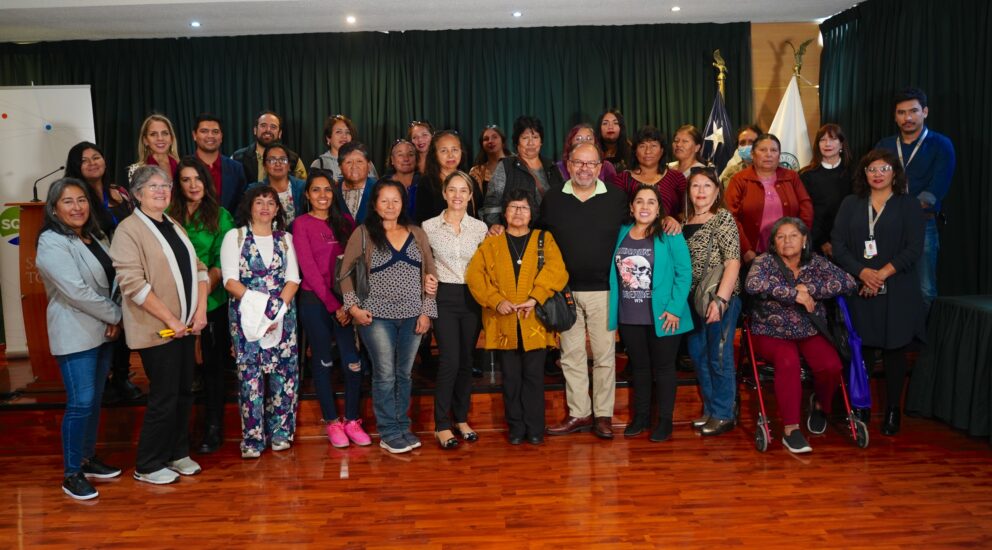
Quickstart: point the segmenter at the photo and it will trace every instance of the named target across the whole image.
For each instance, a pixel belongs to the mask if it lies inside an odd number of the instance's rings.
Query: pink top
[[[315,293],[324,304],[329,312],[334,313],[342,306],[341,300],[332,293],[333,279],[337,257],[343,254],[347,240],[338,241],[328,223],[309,214],[295,218],[292,228],[294,246],[302,280],[301,288]]]
[[[772,225],[784,216],[782,202],[775,186],[776,178],[774,175],[766,178],[759,178],[764,189],[764,205],[760,227],[760,238],[755,247],[755,251],[759,254],[765,252],[768,248],[768,243],[771,233]]]

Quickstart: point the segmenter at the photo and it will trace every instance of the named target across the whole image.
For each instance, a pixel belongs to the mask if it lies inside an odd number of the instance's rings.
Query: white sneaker
[[[241,450],[241,457],[244,459],[256,459],[260,457],[260,451],[253,449],[249,449]]]
[[[136,471],[132,474],[135,480],[157,485],[162,485],[174,483],[179,481],[180,477],[178,474],[167,468],[163,468],[154,472],[143,474]]]
[[[271,442],[271,447],[273,451],[282,451],[291,448],[291,444],[288,440],[280,439],[273,439],[272,444]]]
[[[188,456],[183,458],[173,461],[167,463],[167,468],[179,474],[189,476],[195,475],[203,471],[199,464]]]

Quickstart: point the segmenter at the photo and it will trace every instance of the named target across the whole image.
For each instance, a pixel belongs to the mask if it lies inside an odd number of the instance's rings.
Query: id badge
[[[864,257],[867,259],[870,259],[874,257],[878,254],[877,249],[877,245],[875,240],[866,240],[865,243]]]

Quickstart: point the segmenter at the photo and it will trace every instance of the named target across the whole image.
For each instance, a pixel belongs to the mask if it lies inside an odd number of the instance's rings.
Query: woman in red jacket
[[[813,219],[813,209],[812,202],[797,173],[779,165],[781,146],[779,139],[771,134],[763,134],[754,141],[752,153],[753,162],[751,166],[737,173],[728,184],[725,197],[728,209],[737,221],[741,246],[741,258],[747,265],[759,254],[765,252],[773,224],[783,217],[797,217],[810,227]]]

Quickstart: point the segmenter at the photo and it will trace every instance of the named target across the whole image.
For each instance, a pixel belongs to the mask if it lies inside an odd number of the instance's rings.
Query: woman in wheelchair
[[[783,217],[773,225],[767,251],[755,259],[746,280],[746,292],[751,295],[750,324],[755,352],[775,367],[774,385],[776,398],[784,426],[783,444],[793,453],[810,453],[811,448],[800,428],[800,405],[802,390],[800,378],[800,354],[813,372],[815,392],[811,395],[807,428],[813,435],[825,432],[834,394],[840,382],[842,363],[831,342],[818,331],[811,316],[823,318],[827,315],[822,301],[853,292],[857,288],[854,278],[821,256],[813,254],[807,226],[799,218]]]

